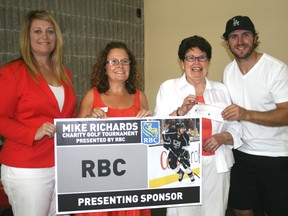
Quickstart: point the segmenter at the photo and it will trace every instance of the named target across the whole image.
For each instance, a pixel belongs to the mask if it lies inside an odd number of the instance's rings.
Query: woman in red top
[[[147,99],[144,93],[137,89],[137,70],[135,57],[123,42],[112,42],[107,44],[105,48],[100,52],[96,60],[96,64],[93,68],[91,76],[91,84],[92,88],[86,93],[81,102],[79,111],[77,117],[101,118],[114,117],[146,117],[151,115],[151,111],[149,109]],[[76,214],[75,216],[89,215],[98,216],[150,216],[150,210],[127,210],[125,211],[104,212],[94,213]]]
[[[20,37],[21,58],[7,64],[0,68],[0,99],[1,103],[0,110],[0,133],[5,139],[0,155],[1,171],[1,179],[13,211],[14,216],[39,216],[56,215],[55,189],[54,150],[54,135],[55,131],[54,118],[68,118],[76,116],[76,99],[72,83],[72,78],[69,70],[63,66],[62,60],[63,42],[62,35],[58,25],[54,18],[47,11],[30,11],[23,21]]]

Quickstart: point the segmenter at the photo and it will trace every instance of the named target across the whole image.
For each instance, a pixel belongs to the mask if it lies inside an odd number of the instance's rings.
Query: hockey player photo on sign
[[[149,188],[185,188],[190,187],[194,190],[199,190],[200,194],[202,181],[201,174],[201,156],[202,152],[201,143],[201,135],[202,131],[200,130],[202,122],[200,118],[184,118],[179,117],[175,118],[160,119],[160,140],[159,144],[149,146]]]
[[[189,151],[184,148],[190,145],[190,138],[187,132],[186,131],[186,127],[183,122],[182,123],[180,119],[176,124],[172,123],[168,127],[162,134],[164,144],[163,145],[165,149],[169,150],[168,160],[170,168],[176,173],[179,174],[178,181],[180,182],[183,180],[184,176],[184,171],[182,170],[180,165],[182,165],[185,170],[191,181],[192,182],[196,181],[195,180],[192,169],[190,167],[190,155]]]

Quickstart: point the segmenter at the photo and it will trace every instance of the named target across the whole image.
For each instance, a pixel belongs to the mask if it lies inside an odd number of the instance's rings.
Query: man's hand
[[[233,104],[224,109],[221,114],[224,120],[246,120],[248,115],[248,111],[245,109],[237,105]]]

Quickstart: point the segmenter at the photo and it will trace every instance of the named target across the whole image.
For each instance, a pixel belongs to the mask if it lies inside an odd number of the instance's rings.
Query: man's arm
[[[262,111],[264,112],[259,111],[247,110],[239,106],[234,104],[227,107],[223,110],[222,115],[223,119],[226,120],[235,120],[248,121],[257,124],[267,126],[287,126],[288,124],[288,102],[283,102],[285,103],[280,103],[276,104],[276,109],[268,111]]]

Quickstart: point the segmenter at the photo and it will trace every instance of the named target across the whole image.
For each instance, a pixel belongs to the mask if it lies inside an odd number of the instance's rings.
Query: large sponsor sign
[[[163,118],[122,118],[100,119],[56,119],[55,151],[56,163],[56,182],[57,214],[88,212],[107,211],[130,209],[157,208],[176,206],[201,205],[201,130],[201,118],[177,118]],[[189,137],[189,145],[185,146],[186,158],[190,167],[193,171],[195,179],[192,183],[188,175],[179,156],[177,163],[177,168],[172,169],[169,164],[172,149],[164,148],[163,134],[172,126],[180,122],[185,125],[185,131]],[[183,179],[179,181],[179,174],[175,171],[180,168],[184,171]]]

